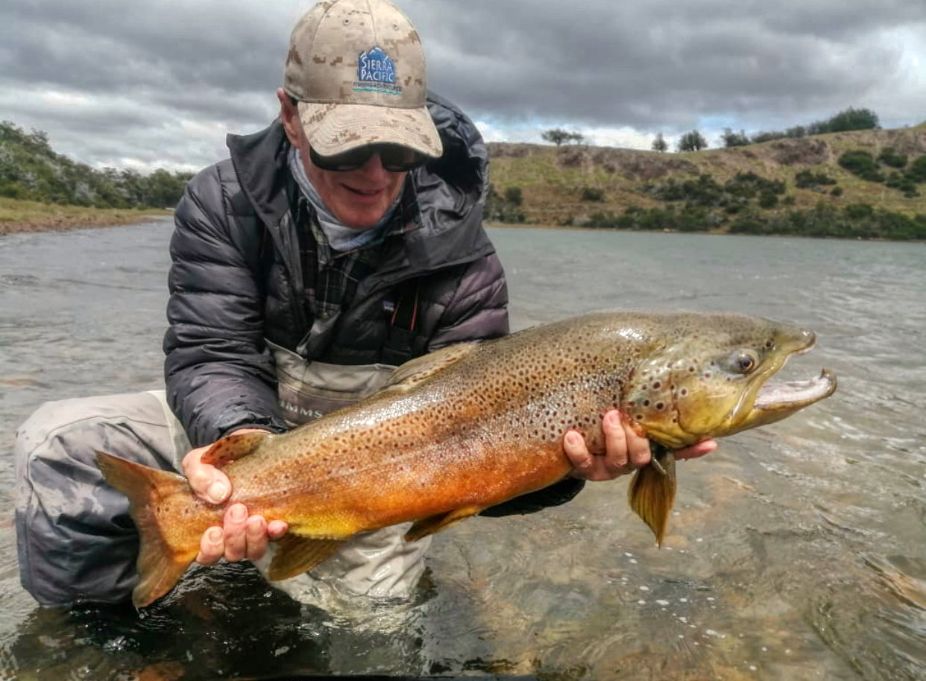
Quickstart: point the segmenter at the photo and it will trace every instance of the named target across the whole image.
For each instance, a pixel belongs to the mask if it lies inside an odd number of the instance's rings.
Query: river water
[[[436,536],[422,587],[410,604],[355,604],[349,615],[301,607],[263,583],[246,565],[197,571],[167,602],[138,615],[130,608],[39,609],[19,585],[12,525],[13,431],[42,400],[160,387],[169,222],[160,222],[129,227],[0,237],[0,453],[0,499],[9,513],[0,530],[0,678],[75,679],[262,677],[326,672],[571,679],[828,679],[909,680],[926,678],[926,262],[926,245],[802,239],[496,228],[490,231],[508,271],[514,328],[604,308],[723,310],[756,314],[806,325],[818,333],[817,349],[788,366],[789,376],[810,377],[825,365],[840,377],[837,395],[785,421],[724,439],[718,453],[679,466],[680,493],[664,547],[657,550],[647,529],[626,509],[626,480],[593,484],[566,506],[525,517],[468,520]]]

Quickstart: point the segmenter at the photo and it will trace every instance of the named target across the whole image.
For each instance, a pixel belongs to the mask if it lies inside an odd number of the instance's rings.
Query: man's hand
[[[611,410],[604,415],[602,424],[605,446],[605,451],[600,454],[593,454],[589,451],[583,438],[578,432],[568,431],[564,438],[564,450],[573,466],[572,476],[593,481],[610,480],[647,465],[651,458],[649,443],[648,439],[639,436],[628,423],[624,422],[619,411]],[[707,440],[686,448],[674,451],[676,459],[687,459],[701,457],[717,449],[717,443],[713,440]]]
[[[274,520],[269,523],[260,515],[249,516],[245,504],[235,503],[226,508],[222,526],[214,526],[207,529],[201,538],[200,549],[195,561],[204,565],[211,565],[224,557],[227,561],[258,560],[266,553],[269,540],[281,538],[289,528],[284,521]],[[203,500],[213,504],[221,504],[231,495],[231,485],[227,476],[219,469],[201,461],[202,455],[209,449],[210,445],[192,450],[183,457],[182,468],[195,494]],[[261,432],[260,429],[239,429],[234,433]]]

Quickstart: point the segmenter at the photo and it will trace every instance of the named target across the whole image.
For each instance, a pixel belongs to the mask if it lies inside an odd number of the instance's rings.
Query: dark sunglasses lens
[[[411,170],[421,165],[425,162],[426,158],[422,155],[415,151],[406,147],[394,146],[389,146],[381,149],[380,156],[383,166],[386,170],[395,172]]]
[[[331,156],[321,156],[310,148],[310,156],[313,163],[321,169],[333,171],[348,171],[355,170],[363,166],[374,153],[379,154],[383,167],[389,172],[400,172],[413,169],[423,164],[427,158],[411,149],[395,145],[369,145]]]
[[[364,165],[372,154],[371,147],[361,147],[340,154],[329,156],[321,156],[310,148],[310,158],[315,165],[325,170],[338,171],[345,171],[354,170]]]

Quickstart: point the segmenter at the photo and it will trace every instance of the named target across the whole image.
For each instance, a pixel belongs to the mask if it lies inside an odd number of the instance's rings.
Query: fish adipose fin
[[[479,344],[478,342],[463,342],[446,347],[420,357],[415,358],[399,366],[390,377],[384,389],[392,391],[405,391],[416,386],[428,378],[459,361],[464,357],[470,354]]]
[[[453,510],[447,513],[424,518],[415,522],[404,536],[406,541],[415,541],[432,534],[458,521],[472,516],[482,511],[484,507],[468,506]]]
[[[272,433],[261,431],[256,431],[229,435],[215,442],[202,456],[201,462],[219,467],[226,465],[255,451],[268,437],[272,437]]]
[[[108,483],[127,497],[130,504],[130,513],[140,535],[140,550],[137,562],[139,581],[133,591],[133,604],[139,608],[150,604],[167,593],[176,585],[196,556],[199,546],[179,546],[170,544],[168,534],[161,528],[168,527],[171,519],[159,516],[162,505],[161,500],[173,495],[192,496],[187,479],[177,474],[155,469],[102,452],[96,451],[97,464]]]
[[[276,542],[277,546],[268,571],[268,577],[274,581],[288,579],[308,571],[320,564],[333,555],[344,544],[344,540],[316,539],[301,537],[291,531]]]
[[[631,508],[650,528],[656,537],[657,543],[661,546],[667,529],[669,517],[674,504],[677,486],[676,471],[674,454],[658,444],[653,444],[653,459],[650,465],[638,470],[635,474],[628,489],[628,497]]]

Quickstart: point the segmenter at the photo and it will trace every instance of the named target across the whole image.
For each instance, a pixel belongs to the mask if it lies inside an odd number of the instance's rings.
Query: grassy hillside
[[[729,148],[680,153],[663,153],[612,148],[495,143],[489,145],[494,195],[490,201],[490,216],[503,221],[548,225],[567,225],[698,231],[783,233],[894,238],[926,238],[926,123],[909,129],[841,132]]]

